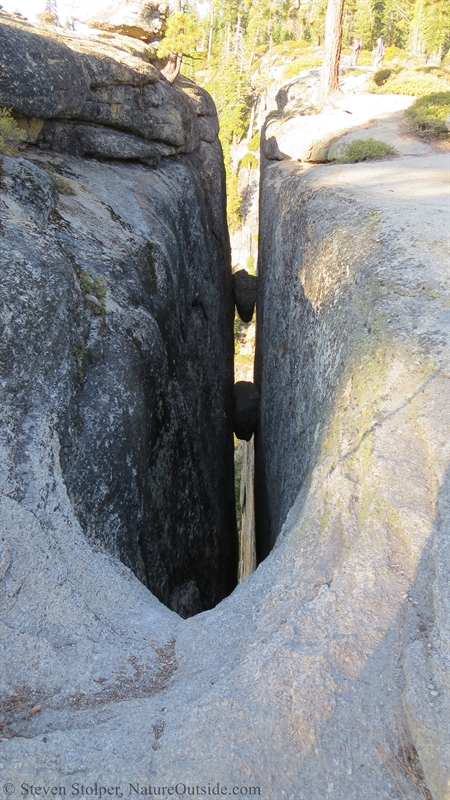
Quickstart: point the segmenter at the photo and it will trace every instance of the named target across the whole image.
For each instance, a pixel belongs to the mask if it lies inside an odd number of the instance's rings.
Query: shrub
[[[395,149],[390,145],[382,141],[370,138],[355,140],[350,143],[341,157],[336,160],[340,163],[353,163],[382,158],[386,156],[395,154]]]
[[[12,116],[10,109],[0,108],[0,154],[12,156],[17,156],[18,152],[17,148],[18,144],[24,140],[26,135],[24,131],[21,130]]]
[[[446,91],[424,96],[415,101],[413,105],[405,111],[405,115],[409,122],[412,130],[416,135],[426,138],[443,138],[447,136],[448,132],[445,121],[450,112],[450,91]]]
[[[382,68],[373,73],[372,80],[377,86],[381,86],[385,84],[387,80],[391,77],[392,73],[392,69],[386,68]]]
[[[49,25],[58,26],[58,17],[54,12],[50,11],[45,11],[37,15],[37,16],[41,24],[45,25]]]
[[[103,315],[105,308],[106,284],[102,279],[96,276],[91,276],[85,270],[81,270],[80,277],[80,281],[81,287],[85,295],[85,303],[87,308],[93,313],[97,315]]]
[[[285,80],[294,77],[299,74],[302,70],[309,69],[322,65],[322,54],[316,53],[310,53],[296,59],[285,67],[282,74],[282,80]]]
[[[360,52],[357,62],[358,66],[372,66],[374,57],[371,51],[363,48]]]
[[[302,41],[288,40],[279,44],[272,48],[271,54],[285,56],[294,56],[303,51],[311,45],[306,41]]]
[[[444,92],[450,88],[450,71],[444,68],[433,67],[403,68],[398,66],[390,68],[383,68],[375,72],[368,83],[367,88],[369,92],[376,93],[400,94],[420,97],[434,93]]]
[[[246,153],[240,162],[239,167],[246,167],[250,169],[258,169],[258,159],[251,153]]]
[[[249,151],[255,152],[259,151],[260,147],[260,131],[256,131],[258,132],[255,132],[247,146]]]
[[[76,193],[71,183],[67,180],[61,176],[54,172],[50,170],[45,170],[48,175],[52,180],[57,190],[60,194],[69,195],[73,195]]]
[[[401,56],[407,58],[408,54],[400,48],[395,46],[391,46],[386,48],[384,57],[384,61],[390,61],[394,58],[398,58]]]
[[[251,253],[248,257],[247,262],[247,270],[249,274],[255,276],[256,274],[255,263],[255,259],[254,257]]]

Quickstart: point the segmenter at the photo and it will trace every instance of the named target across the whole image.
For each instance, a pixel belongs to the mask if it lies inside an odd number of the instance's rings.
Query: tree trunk
[[[342,41],[342,28],[344,4],[344,0],[328,0],[328,4],[325,23],[325,31],[324,54],[320,80],[319,95],[319,108],[324,105],[328,96],[339,89],[339,65]]]
[[[181,0],[174,0],[174,11],[175,13],[179,13],[182,11],[182,7]]]
[[[213,0],[210,0],[210,11],[209,28],[208,47],[207,60],[210,61],[212,52],[213,35],[214,27],[214,4]]]
[[[161,73],[166,79],[169,83],[173,83],[178,75],[180,71],[182,63],[182,56],[178,54],[172,53],[168,56],[168,61],[166,65],[161,71]]]

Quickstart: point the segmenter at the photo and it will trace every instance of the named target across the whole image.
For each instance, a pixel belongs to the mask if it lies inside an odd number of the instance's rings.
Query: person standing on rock
[[[361,43],[360,39],[354,37],[353,44],[354,45],[350,45],[350,48],[353,52],[351,65],[356,66],[359,55],[361,48]]]
[[[375,56],[373,65],[375,70],[382,66],[383,61],[385,53],[385,49],[382,37],[380,36],[377,40],[377,46],[375,52]]]

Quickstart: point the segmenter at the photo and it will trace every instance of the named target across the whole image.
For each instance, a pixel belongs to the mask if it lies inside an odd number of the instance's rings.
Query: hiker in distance
[[[380,36],[377,40],[377,46],[374,52],[375,56],[373,66],[375,70],[382,66],[383,60],[385,53],[385,49],[382,37]]]
[[[353,45],[350,45],[350,49],[353,50],[352,62],[352,66],[356,66],[359,55],[361,48],[361,40],[357,38],[354,38],[353,43]]]

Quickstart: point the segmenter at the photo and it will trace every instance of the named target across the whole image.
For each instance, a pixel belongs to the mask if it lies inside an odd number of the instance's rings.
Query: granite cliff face
[[[2,159],[2,304],[5,309],[2,337],[3,413],[9,434],[2,460],[5,493],[33,512],[47,515],[52,491],[39,471],[35,453],[57,441],[59,467],[74,513],[89,540],[122,559],[164,603],[185,616],[213,606],[234,587],[236,571],[232,469],[232,327],[233,305],[225,211],[224,178],[214,105],[207,94],[185,81],[172,88],[149,63],[131,58],[132,66],[94,52],[93,44],[70,35],[57,42],[29,26],[5,22],[0,28],[4,66],[0,102],[27,117],[24,126],[40,133],[21,158]],[[102,157],[104,161],[83,159],[81,155]],[[72,51],[75,42],[85,53]]]

